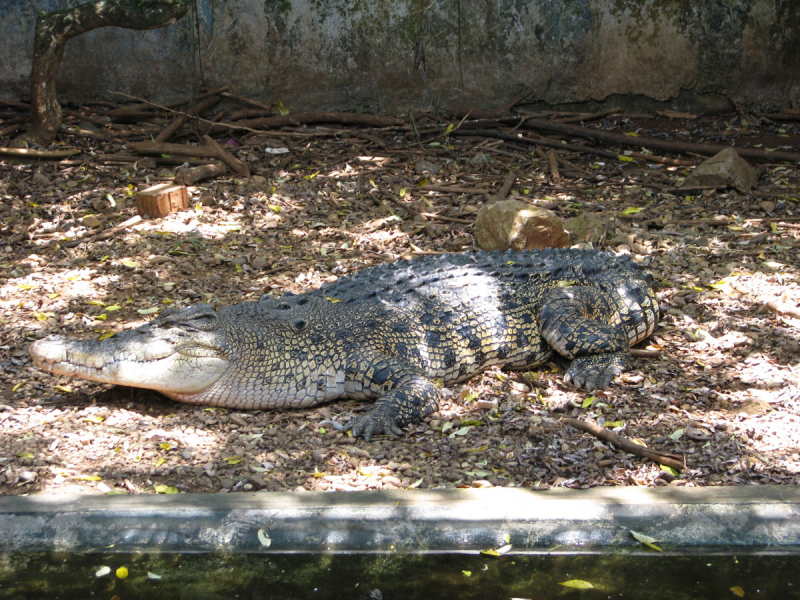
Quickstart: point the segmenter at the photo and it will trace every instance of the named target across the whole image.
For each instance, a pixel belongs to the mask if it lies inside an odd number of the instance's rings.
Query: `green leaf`
[[[569,580],[564,582],[560,582],[559,585],[580,589],[590,589],[595,587],[589,582],[581,580]]]
[[[664,471],[676,477],[680,476],[680,473],[675,468],[665,465],[661,465],[660,468]]]
[[[623,210],[621,214],[623,215],[627,215],[634,214],[641,212],[643,209],[639,207],[628,207]]]
[[[175,487],[161,484],[154,486],[156,493],[163,494],[177,494],[179,490]]]
[[[641,533],[631,530],[630,532],[633,537],[643,544],[657,551],[661,552],[662,550],[659,546],[655,545],[656,539]]]

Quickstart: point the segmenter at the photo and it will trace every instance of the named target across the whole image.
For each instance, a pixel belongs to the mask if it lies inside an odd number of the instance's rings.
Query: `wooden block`
[[[189,205],[188,191],[186,187],[169,183],[163,183],[151,187],[145,190],[136,193],[136,207],[139,214],[143,216],[148,216],[151,218],[160,218],[172,213],[188,209]]]

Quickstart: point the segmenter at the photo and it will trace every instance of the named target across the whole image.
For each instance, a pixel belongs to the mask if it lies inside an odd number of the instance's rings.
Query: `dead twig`
[[[685,468],[685,461],[678,456],[673,454],[665,453],[650,449],[633,442],[616,434],[607,428],[587,419],[575,419],[563,417],[559,420],[565,424],[586,432],[612,444],[625,451],[654,461],[660,464],[668,466],[678,470]]]

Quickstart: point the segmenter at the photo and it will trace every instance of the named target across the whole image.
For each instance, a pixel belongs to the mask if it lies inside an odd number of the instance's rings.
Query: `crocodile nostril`
[[[297,331],[301,331],[305,329],[307,326],[307,322],[304,320],[295,320],[293,324]]]

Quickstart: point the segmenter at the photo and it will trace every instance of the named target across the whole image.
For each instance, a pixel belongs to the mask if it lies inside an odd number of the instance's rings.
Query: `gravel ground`
[[[134,191],[171,178],[175,167],[107,161],[107,155],[125,151],[119,143],[65,137],[68,146],[85,151],[70,161],[29,165],[0,161],[0,252],[0,494],[295,491],[498,486],[552,487],[797,484],[800,446],[799,244],[800,240],[799,168],[788,164],[759,164],[760,178],[753,193],[724,190],[676,191],[693,167],[602,159],[584,153],[560,152],[562,170],[555,178],[546,159],[515,143],[466,137],[451,138],[451,148],[418,145],[402,131],[322,127],[285,130],[278,136],[231,140],[229,147],[259,175],[251,180],[221,179],[191,189],[192,209],[157,220],[144,220],[104,240],[87,233],[101,223],[111,228],[134,215]],[[369,404],[344,401],[306,410],[245,412],[181,405],[150,391],[90,383],[39,372],[26,357],[29,342],[54,332],[89,337],[142,324],[157,310],[204,301],[226,304],[255,300],[265,293],[300,292],[366,266],[431,252],[474,250],[473,215],[513,167],[520,175],[510,195],[548,207],[564,218],[588,213],[610,220],[598,247],[635,255],[656,271],[664,317],[655,334],[641,346],[651,351],[604,393],[587,394],[563,384],[563,362],[525,373],[493,370],[445,391],[441,410],[397,440],[379,435],[367,443],[338,429]],[[674,120],[636,115],[611,117],[586,125],[672,139],[800,150],[799,126],[739,116]],[[560,416],[591,418],[627,438],[684,457],[686,468],[674,473],[561,423]],[[474,192],[432,191],[430,185],[468,188]],[[290,154],[266,154],[264,147],[285,147]],[[696,165],[703,159],[682,155]]]

